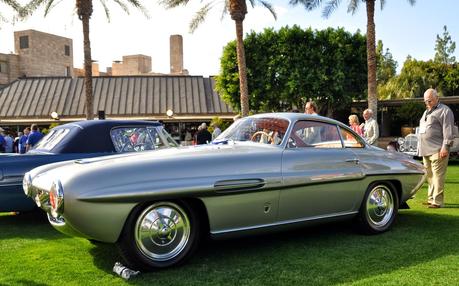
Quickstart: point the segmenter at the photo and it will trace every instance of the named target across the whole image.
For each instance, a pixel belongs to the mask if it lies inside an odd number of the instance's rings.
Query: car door
[[[363,176],[359,161],[352,149],[345,146],[346,142],[341,130],[337,125],[318,121],[297,121],[291,133],[286,149],[283,153],[282,162],[282,175],[284,187],[280,192],[279,211],[279,221],[303,220],[352,213],[358,200],[359,193],[356,189],[356,184]],[[360,142],[359,146],[365,146]]]

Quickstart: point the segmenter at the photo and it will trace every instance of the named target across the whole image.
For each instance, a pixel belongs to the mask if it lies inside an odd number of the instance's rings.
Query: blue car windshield
[[[264,118],[255,118],[251,117],[249,118],[243,118],[236,121],[227,129],[217,137],[215,141],[223,140],[244,141],[252,141],[258,143],[280,145],[285,135],[289,123],[286,119],[268,117]]]

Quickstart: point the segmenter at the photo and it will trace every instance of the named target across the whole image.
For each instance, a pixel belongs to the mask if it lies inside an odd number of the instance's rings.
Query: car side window
[[[363,148],[365,145],[362,141],[357,138],[354,134],[349,131],[345,129],[340,127],[340,130],[343,141],[345,148]]]
[[[314,121],[297,121],[294,127],[289,138],[288,146],[292,148],[343,148],[337,125],[322,122]]]
[[[111,137],[114,145],[117,152],[136,152],[148,150],[154,150],[155,146],[146,128],[144,127],[122,127],[118,128],[111,129]]]
[[[149,128],[149,132],[152,139],[153,143],[155,147],[155,149],[162,149],[167,147],[164,143],[159,134],[159,132],[157,128]]]

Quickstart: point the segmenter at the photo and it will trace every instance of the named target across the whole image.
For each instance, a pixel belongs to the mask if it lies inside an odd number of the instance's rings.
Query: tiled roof
[[[119,76],[115,77],[93,77],[94,111],[97,118],[97,110],[104,110],[107,118],[130,118],[163,119],[168,109],[173,110],[175,119],[186,118],[211,118],[215,116],[232,117],[234,112],[220,97],[215,91],[215,82],[213,78],[206,78],[199,76]],[[44,119],[49,120],[51,112],[56,111],[62,119],[85,118],[84,78],[54,77],[21,78],[0,91],[0,121],[24,121],[32,119]]]

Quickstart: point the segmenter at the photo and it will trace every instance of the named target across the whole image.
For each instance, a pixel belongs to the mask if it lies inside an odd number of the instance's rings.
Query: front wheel
[[[398,213],[398,196],[392,184],[388,183],[376,183],[369,186],[366,193],[359,212],[359,226],[362,231],[369,234],[375,234],[384,232],[390,229]]]
[[[129,217],[117,244],[121,254],[128,265],[137,270],[146,271],[150,271],[156,268],[164,268],[180,264],[190,257],[192,253],[196,248],[199,240],[200,226],[199,222],[195,213],[187,203],[183,202],[179,203],[171,202],[156,202],[146,206],[143,205],[136,207]]]

